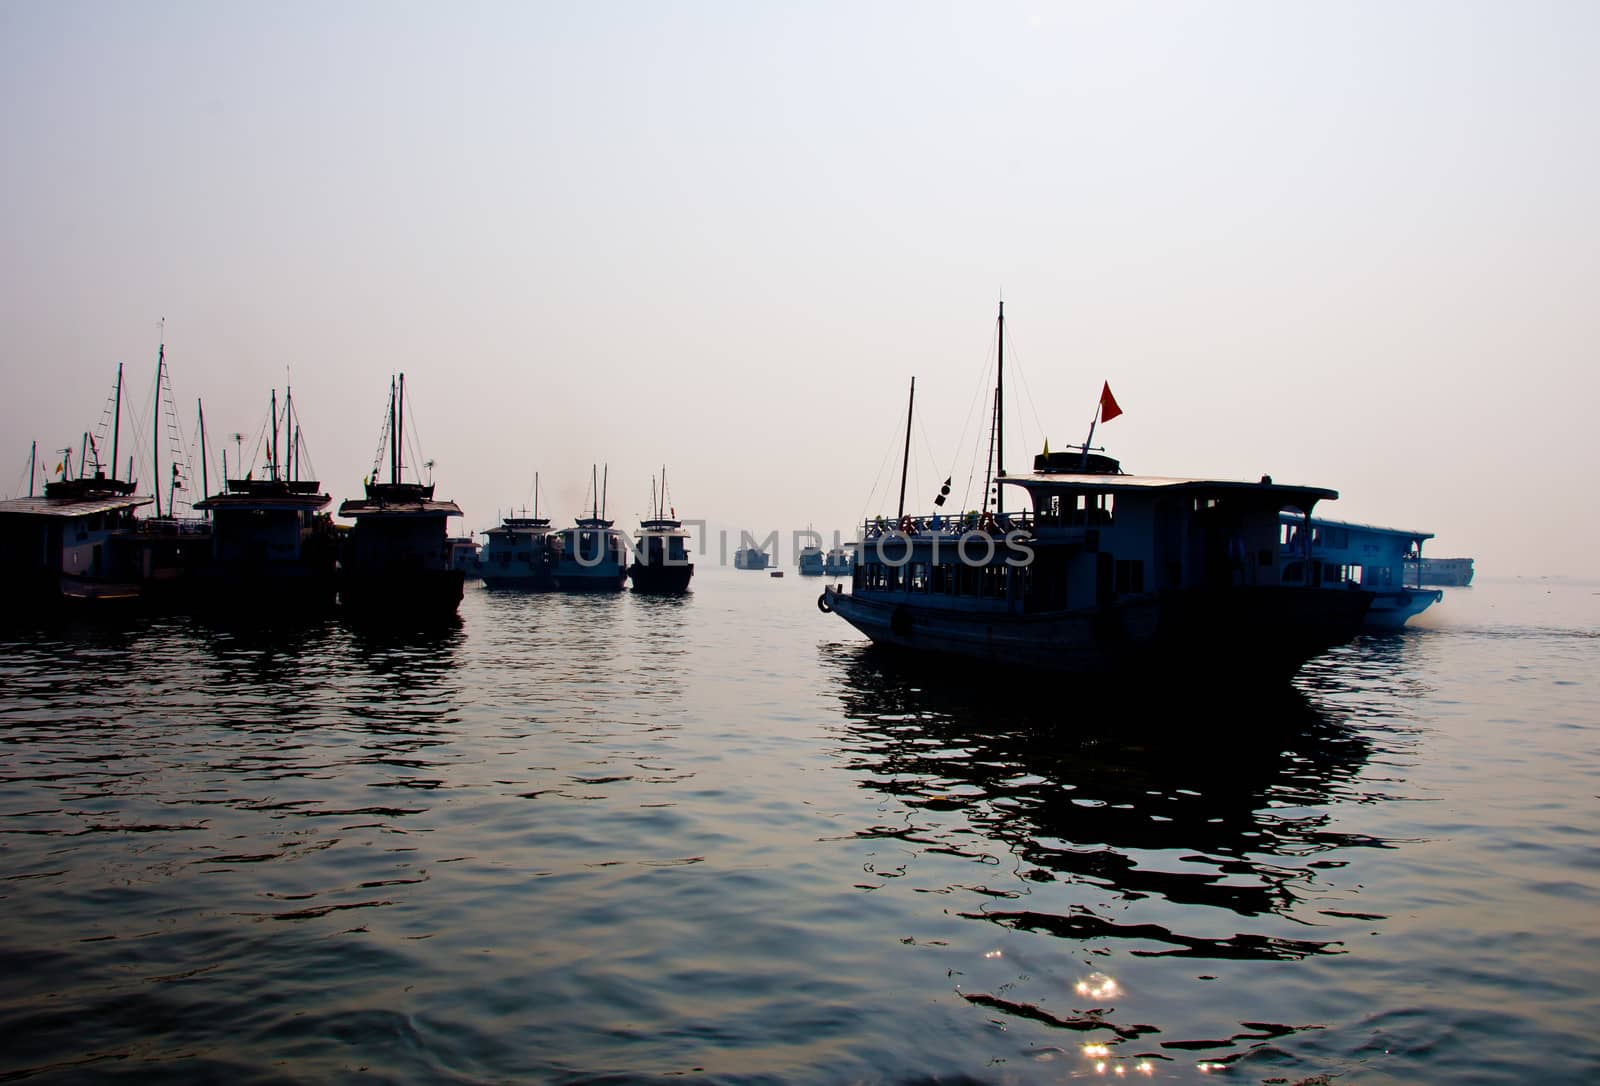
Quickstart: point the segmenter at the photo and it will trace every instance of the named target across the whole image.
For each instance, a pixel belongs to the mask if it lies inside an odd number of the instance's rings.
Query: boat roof
[[[611,528],[615,521],[594,517],[581,517],[576,520],[575,527],[588,529],[605,528]]]
[[[641,522],[641,529],[649,531],[683,531],[681,521],[672,519],[658,518]]]
[[[338,515],[351,517],[374,516],[461,516],[460,507],[452,501],[438,500],[386,500],[370,499],[346,499],[340,506]]]
[[[83,499],[40,497],[0,500],[0,514],[23,516],[35,516],[65,518],[74,518],[139,507],[152,503],[154,497],[129,495]]]
[[[1023,487],[1033,494],[1092,492],[1096,493],[1149,492],[1157,490],[1192,491],[1203,493],[1261,493],[1270,492],[1277,495],[1282,505],[1295,506],[1300,502],[1338,499],[1338,491],[1329,488],[1273,483],[1268,475],[1257,482],[1228,480],[1101,473],[1034,473],[1022,475],[1006,475],[999,478],[1000,482]]]
[[[1429,532],[1401,529],[1333,519],[1316,516],[1311,516],[1310,521],[1313,526],[1341,527],[1375,534],[1399,536],[1416,539],[1429,539],[1434,537],[1434,533]],[[1286,510],[1279,513],[1282,520],[1298,523],[1303,519],[1298,514]]]

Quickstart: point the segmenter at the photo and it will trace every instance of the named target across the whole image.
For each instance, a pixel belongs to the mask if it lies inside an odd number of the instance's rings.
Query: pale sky
[[[664,462],[678,514],[757,532],[840,528],[894,505],[907,384],[918,377],[912,507],[954,473],[958,501],[987,432],[974,396],[993,380],[995,302],[1007,302],[1007,467],[1020,470],[1041,445],[1082,441],[1104,380],[1126,413],[1095,433],[1131,472],[1313,483],[1341,491],[1325,516],[1435,532],[1425,554],[1475,557],[1480,575],[1600,574],[1595,556],[1600,252],[1600,3],[1081,4],[1003,3],[25,3],[0,1],[0,381],[0,494],[25,492],[29,442],[57,451],[97,426],[121,360],[131,415],[148,411],[161,319],[184,427],[204,400],[214,484],[227,434],[262,430],[270,391],[290,373],[312,465],[336,499],[355,495],[373,463],[391,374],[404,371],[421,454],[477,531],[542,485],[542,510],[565,524],[583,503],[593,463],[609,463],[609,513],[631,528]]]

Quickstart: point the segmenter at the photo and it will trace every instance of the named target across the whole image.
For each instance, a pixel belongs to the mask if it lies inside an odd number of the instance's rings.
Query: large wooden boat
[[[245,619],[258,612],[298,614],[333,606],[336,597],[337,541],[332,519],[325,511],[332,499],[315,479],[300,479],[301,443],[291,395],[287,392],[281,416],[275,390],[271,400],[271,422],[264,478],[256,479],[252,468],[243,478],[225,478],[221,491],[193,504],[195,509],[211,515],[211,563],[195,574],[194,600],[198,606]],[[287,457],[279,457],[280,432],[287,434]]]
[[[392,382],[385,431],[389,448],[389,482],[378,482],[378,466],[365,481],[365,496],[341,503],[339,515],[356,521],[341,546],[338,593],[341,606],[356,614],[415,619],[426,619],[455,615],[463,595],[465,570],[452,566],[447,518],[462,515],[456,503],[436,498],[434,484],[404,479],[404,374]]]
[[[1219,682],[1291,676],[1306,660],[1358,634],[1373,594],[1358,587],[1336,593],[1286,580],[1279,542],[1281,510],[1290,509],[1307,520],[1318,503],[1338,497],[1336,491],[1316,486],[1125,474],[1117,460],[1084,447],[1036,456],[1031,474],[1007,475],[1003,465],[1004,311],[1000,308],[991,463],[997,483],[992,500],[986,478],[984,509],[956,517],[906,515],[903,502],[894,519],[863,525],[851,582],[827,587],[817,601],[875,641],[917,653],[957,655],[1026,669],[1071,672],[1132,671],[1150,682],[1170,682],[1181,674]],[[1013,486],[1026,494],[1030,509],[1007,512],[1000,498]]]

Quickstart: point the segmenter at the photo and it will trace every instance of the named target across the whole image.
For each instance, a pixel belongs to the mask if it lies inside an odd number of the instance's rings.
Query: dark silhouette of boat
[[[427,619],[455,615],[462,598],[465,572],[451,564],[448,518],[462,513],[454,502],[436,499],[433,482],[405,481],[404,444],[404,374],[392,383],[385,428],[389,449],[389,482],[379,482],[377,467],[365,483],[365,497],[343,501],[338,514],[356,521],[342,542],[338,587],[340,606],[357,615]]]

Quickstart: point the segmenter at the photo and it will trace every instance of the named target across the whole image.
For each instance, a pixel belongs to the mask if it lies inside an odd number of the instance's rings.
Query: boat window
[[[1285,565],[1281,573],[1281,580],[1287,584],[1297,584],[1302,582],[1304,575],[1304,564],[1298,560]]]
[[[928,564],[920,562],[912,562],[908,568],[908,586],[911,591],[922,592],[927,590],[928,584]]]

